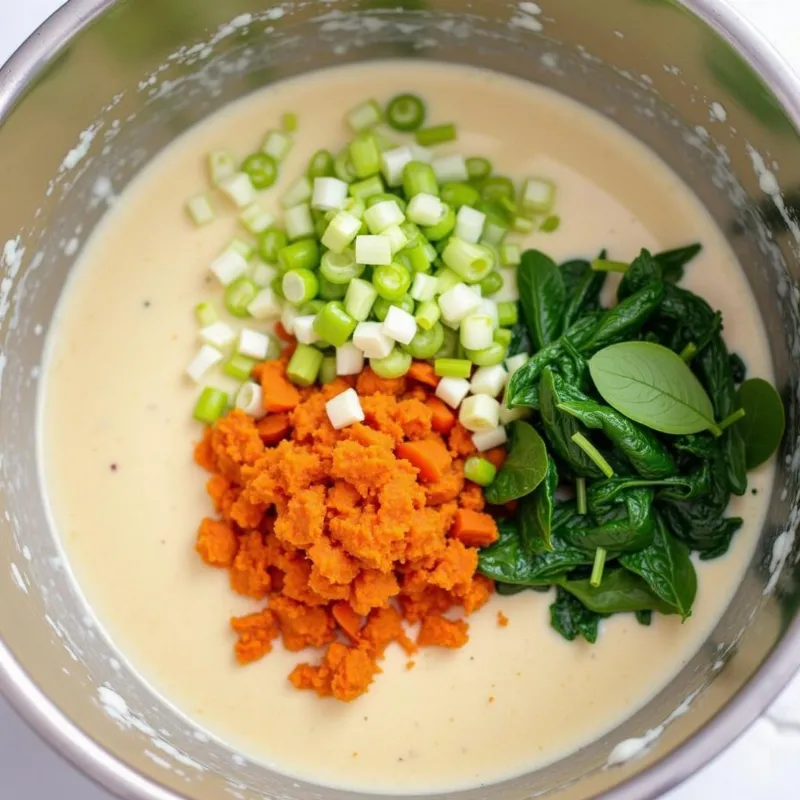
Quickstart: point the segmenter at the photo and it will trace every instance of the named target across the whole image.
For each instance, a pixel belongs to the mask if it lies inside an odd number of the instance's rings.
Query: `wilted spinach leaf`
[[[604,617],[591,611],[584,606],[577,599],[567,592],[558,588],[555,602],[550,606],[551,622],[552,627],[568,641],[573,641],[581,635],[589,644],[593,644],[597,641],[599,622]]]
[[[499,505],[524,497],[534,490],[544,480],[548,467],[548,457],[545,443],[535,429],[527,423],[519,421],[512,424],[511,446],[506,460],[494,481],[485,491],[485,498],[490,504]]]
[[[529,250],[522,254],[522,261],[518,268],[517,276],[520,301],[536,351],[553,342],[561,335],[563,329],[566,294],[564,282],[558,267],[549,257],[537,250]]]
[[[746,414],[736,425],[744,441],[747,470],[752,470],[769,460],[778,448],[783,437],[785,425],[785,411],[781,397],[770,383],[762,379],[756,378],[743,382],[738,391],[738,399],[739,407],[745,410]]]
[[[552,550],[552,522],[555,494],[558,484],[558,475],[555,463],[552,458],[548,458],[548,464],[545,478],[530,495],[522,499],[517,510],[517,516],[522,544],[526,551],[532,554]]]
[[[589,609],[600,614],[609,614],[651,610],[666,614],[675,614],[675,608],[658,597],[641,577],[622,568],[606,570],[599,587],[593,587],[588,579],[558,581],[559,585],[575,597]]]

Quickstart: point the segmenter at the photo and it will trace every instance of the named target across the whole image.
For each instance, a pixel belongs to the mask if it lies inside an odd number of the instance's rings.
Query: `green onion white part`
[[[482,350],[491,346],[494,340],[494,324],[490,316],[475,313],[469,316],[464,319],[460,327],[460,341],[463,347],[468,350]]]
[[[407,146],[397,148],[381,153],[381,172],[388,186],[394,188],[402,185],[404,170],[407,164],[414,160],[414,155],[411,148]]]
[[[376,266],[384,265],[384,266],[392,264],[391,240],[387,237],[379,235],[358,235],[355,240],[355,246],[356,262],[360,264]]]
[[[394,347],[394,341],[384,333],[382,323],[378,322],[369,321],[358,323],[353,335],[353,344],[369,359],[379,359],[387,357],[392,351]]]
[[[345,311],[358,322],[363,322],[367,320],[375,302],[378,297],[378,293],[372,284],[366,281],[357,278],[352,280],[348,286],[344,301]]]
[[[497,270],[503,280],[503,285],[501,289],[492,296],[496,303],[504,302],[517,302],[519,299],[519,292],[517,282],[517,274],[515,268],[501,268]]]
[[[316,319],[316,315],[300,315],[294,321],[293,331],[295,337],[299,343],[309,345],[316,343],[320,338],[314,328]]]
[[[234,405],[255,419],[259,419],[265,415],[265,411],[263,401],[263,391],[260,385],[251,381],[247,381],[241,385],[237,393]]]
[[[414,196],[410,201],[407,208],[407,214],[409,219],[417,225],[425,227],[433,226],[441,222],[446,212],[446,206],[437,196],[422,192]]]
[[[459,238],[469,243],[477,244],[481,239],[486,221],[486,214],[468,206],[462,206],[456,214],[456,225],[454,235]]]
[[[301,316],[297,309],[289,304],[285,304],[281,313],[281,324],[288,334],[293,335],[294,333],[294,328],[295,320],[300,316]]]
[[[436,278],[430,275],[423,273],[416,273],[409,293],[412,298],[419,303],[434,300],[437,290],[438,282]]]
[[[347,115],[346,120],[351,130],[356,133],[369,129],[380,123],[383,118],[383,112],[379,104],[374,100],[368,100],[352,109]]]
[[[232,327],[223,321],[217,321],[201,329],[199,335],[202,342],[218,349],[222,350],[231,345],[236,340],[236,333]]]
[[[364,213],[363,218],[372,234],[381,234],[389,228],[402,224],[405,220],[405,215],[396,201],[390,200],[386,200],[377,203],[366,209]]]
[[[340,347],[336,348],[336,375],[343,376],[357,375],[363,370],[365,361],[363,352],[354,343],[350,342]]]
[[[204,343],[186,368],[187,375],[194,381],[199,383],[210,369],[220,363],[223,359],[223,355],[221,351],[214,347]]]
[[[445,377],[440,380],[435,391],[435,396],[454,409],[457,409],[468,395],[470,388],[470,382],[464,378],[457,378]]]
[[[264,360],[269,350],[269,337],[264,333],[246,328],[240,331],[237,347],[237,352],[242,355],[258,360]]]
[[[458,325],[467,317],[477,311],[481,303],[481,299],[465,283],[457,283],[439,296],[438,303],[442,313],[442,317],[450,324]]]
[[[451,155],[434,157],[431,163],[431,166],[437,179],[441,184],[451,182],[464,182],[469,180],[469,176],[465,158],[459,154],[453,154]]]
[[[359,422],[364,422],[365,416],[358,395],[354,389],[350,388],[328,401],[326,405],[326,413],[334,429],[339,430]]]
[[[540,179],[528,179],[524,185],[521,198],[521,206],[526,211],[538,214],[545,214],[552,210],[555,202],[556,188],[552,182]]]
[[[216,218],[216,214],[209,196],[206,194],[199,194],[189,199],[186,203],[186,209],[188,214],[197,227],[208,224]]]
[[[247,206],[239,215],[239,220],[248,232],[254,235],[258,235],[272,226],[275,221],[275,217],[263,208],[257,201]]]
[[[478,452],[484,452],[506,444],[508,438],[506,428],[500,424],[498,427],[477,432],[472,435],[472,440]]]
[[[206,327],[218,321],[219,321],[219,315],[213,303],[209,301],[205,301],[198,304],[195,308],[195,313],[197,320],[201,327]]]
[[[362,221],[359,217],[345,211],[340,211],[331,221],[321,239],[322,245],[335,253],[342,253],[355,239],[361,228]]]
[[[284,219],[286,232],[290,242],[310,237],[314,235],[315,231],[314,223],[310,208],[308,204],[301,204],[293,207],[286,209]]]
[[[408,345],[417,333],[417,323],[415,319],[411,314],[396,306],[391,306],[385,319],[382,326],[382,332],[391,339],[403,345]]]
[[[242,209],[254,203],[256,199],[256,192],[248,175],[242,172],[238,172],[222,180],[219,184],[220,191],[238,208]]]
[[[499,418],[500,404],[496,399],[484,394],[473,394],[463,400],[459,408],[459,421],[465,428],[473,433],[497,428],[499,424]]]
[[[279,163],[285,159],[292,147],[293,141],[291,137],[280,131],[271,131],[266,135],[261,149],[263,153],[272,157],[275,161]]]
[[[223,286],[227,286],[248,273],[248,261],[241,253],[236,250],[228,248],[214,260],[210,266],[210,270]]]
[[[481,367],[476,370],[472,376],[470,383],[470,390],[472,394],[477,395],[481,394],[495,398],[499,396],[506,386],[509,376],[505,369],[501,364],[487,367]]]
[[[218,150],[210,153],[208,159],[209,175],[211,184],[218,187],[223,181],[233,176],[237,170],[237,166],[234,157],[228,151]]]
[[[268,287],[261,290],[250,303],[247,308],[248,312],[252,318],[262,320],[273,320],[279,318],[282,312],[283,304],[272,288]]]
[[[313,188],[311,183],[307,176],[302,176],[285,192],[280,201],[281,205],[284,209],[289,209],[295,206],[311,201],[313,193]]]
[[[348,199],[348,184],[334,177],[317,177],[314,181],[311,202],[311,208],[324,211],[339,210],[343,208]]]

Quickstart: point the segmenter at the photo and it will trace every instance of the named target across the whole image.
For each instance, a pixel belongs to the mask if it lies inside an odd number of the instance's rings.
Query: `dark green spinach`
[[[538,432],[529,423],[518,421],[511,426],[511,443],[507,459],[493,482],[485,491],[485,498],[490,504],[499,505],[524,497],[532,492],[544,479],[547,473],[549,461],[545,444]]]
[[[539,350],[559,338],[563,330],[566,295],[565,285],[558,266],[549,257],[537,250],[529,250],[524,253],[517,271],[517,277],[520,301],[535,349]]]

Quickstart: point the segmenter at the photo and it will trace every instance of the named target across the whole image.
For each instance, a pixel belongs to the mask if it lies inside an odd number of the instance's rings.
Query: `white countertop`
[[[768,712],[742,738],[702,772],[666,796],[663,800],[704,800],[724,796],[728,800],[783,800],[800,797],[800,676],[798,676]],[[15,716],[4,702],[0,699],[0,796],[13,800],[111,800],[111,796],[88,781],[57,757]],[[730,4],[755,23],[800,74],[800,5],[796,0],[727,0]],[[4,62],[19,45],[45,18],[62,4],[62,0],[0,0],[0,63]]]

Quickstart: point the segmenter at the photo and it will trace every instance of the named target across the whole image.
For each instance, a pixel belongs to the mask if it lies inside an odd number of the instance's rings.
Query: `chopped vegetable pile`
[[[771,458],[783,436],[784,405],[774,388],[763,380],[744,381],[744,364],[725,349],[721,316],[679,283],[699,244],[653,255],[645,251],[631,264],[601,256],[558,265],[539,250],[525,250],[513,237],[557,230],[556,186],[542,177],[529,177],[519,188],[482,157],[428,149],[458,140],[454,124],[427,125],[428,108],[416,94],[393,97],[385,108],[371,99],[346,115],[353,139],[336,154],[320,149],[280,198],[281,219],[262,207],[257,194],[275,185],[299,120],[292,115],[241,163],[225,150],[212,153],[208,162],[215,193],[235,208],[248,235],[235,238],[209,266],[224,292],[226,320],[209,300],[197,307],[201,344],[186,373],[202,385],[217,367],[240,384],[234,395],[210,384],[203,387],[193,415],[209,426],[196,458],[214,474],[208,487],[222,521],[204,520],[196,547],[208,563],[229,568],[234,590],[268,602],[265,610],[233,622],[242,664],[264,656],[279,634],[288,650],[328,646],[321,665],[301,665],[290,676],[295,686],[349,701],[367,689],[390,640],[415,650],[401,622],[423,623],[416,644],[462,645],[467,624],[441,616],[454,604],[471,613],[488,599],[493,582],[500,594],[556,588],[550,622],[565,638],[595,641],[602,617],[631,611],[646,625],[654,612],[690,616],[698,584],[691,551],[708,560],[725,553],[742,520],[724,517],[731,496],[747,490],[747,472]],[[201,193],[186,204],[197,226],[214,221],[216,196]],[[604,309],[600,298],[610,271],[623,273],[615,306]]]

